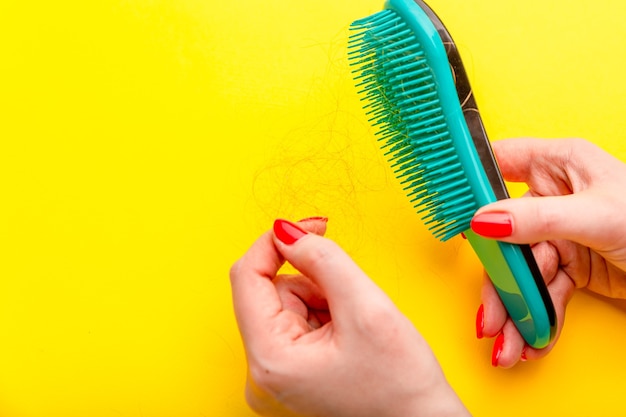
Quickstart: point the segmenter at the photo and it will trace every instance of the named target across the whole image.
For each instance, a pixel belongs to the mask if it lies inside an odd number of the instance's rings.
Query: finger
[[[283,263],[283,257],[277,250],[273,240],[273,232],[267,232],[261,236],[239,260],[231,267],[230,276],[234,310],[242,337],[246,341],[252,339],[254,334],[266,329],[269,320],[281,311],[282,304],[272,281]],[[302,223],[302,227],[322,234],[326,227],[326,221],[306,221]]]
[[[231,267],[230,275],[233,304],[236,317],[242,337],[246,342],[255,330],[265,327],[265,322],[280,312],[281,304],[272,280],[282,264],[282,258],[274,246],[271,233],[267,232],[260,237],[243,256]]]
[[[608,178],[612,178],[611,171],[617,170],[623,172],[624,168],[621,162],[595,145],[587,141],[579,139],[553,139],[549,140],[541,139],[518,138],[493,142],[494,151],[502,174],[507,181],[527,183],[532,190],[541,195],[562,195],[581,191],[597,181],[603,182]]]
[[[281,241],[285,228],[292,230],[290,223],[283,220],[276,220],[275,225],[274,241],[277,247],[287,261],[303,274],[319,285],[327,300],[334,325],[341,326],[347,322],[362,319],[362,315],[375,311],[379,311],[377,307],[388,308],[393,305],[389,299],[384,293],[355,263],[337,244],[328,239],[311,234],[299,235],[297,239],[289,239]]]
[[[273,281],[284,311],[290,311],[302,318],[302,323],[308,323],[307,331],[313,328],[318,328],[322,324],[320,320],[321,314],[317,314],[328,310],[328,306],[325,298],[320,288],[308,278],[302,275],[279,275]]]
[[[625,220],[614,214],[621,212],[622,208],[617,206],[617,201],[600,191],[590,190],[573,195],[510,199],[498,201],[479,209],[472,220],[471,226],[474,231],[482,236],[513,243],[534,243],[547,240],[570,240],[600,251],[613,246],[624,237],[618,232],[623,229]]]
[[[560,255],[558,250],[553,241],[549,242],[543,241],[532,246],[532,252],[536,262],[544,281],[548,286],[553,279],[554,279],[558,271],[560,260]]]
[[[492,365],[495,367],[509,368],[513,366],[519,361],[525,346],[525,342],[512,321],[509,318],[503,327],[502,331],[495,340],[492,355]]]
[[[498,162],[499,168],[505,180],[515,182],[529,182],[535,170],[533,166],[537,160],[538,157],[546,153],[548,149],[552,147],[552,142],[543,140],[527,138],[514,138],[498,141],[494,141],[492,145],[494,153]]]
[[[317,216],[313,217],[309,217],[298,221],[297,224],[307,231],[318,235],[322,236],[326,233],[328,218],[326,217]]]
[[[508,314],[495,288],[487,274],[485,274],[481,291],[481,296],[483,311],[478,313],[483,315],[482,320],[482,332],[478,331],[477,333],[482,336],[490,338],[498,335],[501,331],[508,318]]]

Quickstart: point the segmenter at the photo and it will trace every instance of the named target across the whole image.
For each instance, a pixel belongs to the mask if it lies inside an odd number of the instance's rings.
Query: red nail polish
[[[302,222],[313,221],[317,221],[328,222],[328,217],[318,216],[312,216],[314,217],[309,217],[299,220],[298,223]]]
[[[288,245],[295,243],[295,242],[308,233],[295,224],[286,220],[281,219],[277,219],[274,223],[273,228],[275,236],[282,242]]]
[[[521,353],[520,359],[522,362],[526,362],[527,360],[526,352],[527,346],[524,346],[524,347]]]
[[[505,212],[489,212],[476,215],[471,222],[471,229],[476,233],[482,236],[492,238],[501,238],[510,236],[512,233],[512,218],[510,214]]]
[[[500,333],[496,339],[494,345],[492,353],[492,366],[497,367],[498,365],[499,360],[503,350],[504,337],[503,333]]]
[[[482,339],[483,337],[484,321],[484,306],[485,305],[481,304],[478,310],[476,317],[476,335],[478,339]]]

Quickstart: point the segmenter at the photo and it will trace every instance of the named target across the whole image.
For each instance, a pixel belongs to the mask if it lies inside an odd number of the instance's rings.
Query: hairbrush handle
[[[497,291],[508,313],[522,336],[531,347],[540,349],[547,346],[553,338],[556,328],[554,308],[544,283],[536,280],[542,278],[530,249],[527,245],[519,245],[483,238],[476,234],[471,229],[464,232],[468,240],[481,261],[490,279]]]

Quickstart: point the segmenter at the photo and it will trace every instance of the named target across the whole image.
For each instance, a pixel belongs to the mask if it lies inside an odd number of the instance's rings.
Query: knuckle
[[[581,156],[584,158],[588,156],[588,154],[596,149],[596,146],[590,142],[584,139],[580,138],[570,138],[565,140],[566,145],[567,145],[566,149],[568,150],[567,155],[570,159],[575,158]]]
[[[578,137],[574,137],[574,138],[567,139],[569,143],[571,148],[577,151],[588,149],[590,146],[592,144],[584,139]]]
[[[558,231],[558,226],[561,220],[561,214],[548,209],[545,207],[540,207],[537,204],[534,211],[534,218],[540,220],[536,223],[541,227],[542,232],[547,236],[552,236],[557,229]]]
[[[337,263],[337,251],[333,249],[333,243],[327,240],[327,244],[321,245],[316,245],[308,249],[306,253],[306,259],[307,263],[313,267],[314,269],[327,268],[327,267]]]
[[[557,162],[559,168],[567,172],[569,167],[576,164],[576,161],[584,158],[589,152],[590,143],[580,138],[567,138],[569,139],[564,139],[562,143],[565,146],[559,146],[556,154],[550,155],[550,160]]]
[[[380,303],[376,304],[371,304],[359,314],[358,321],[358,327],[361,332],[369,335],[376,334],[378,338],[388,341],[397,337],[399,333],[400,323],[398,312],[393,308],[385,303]]]

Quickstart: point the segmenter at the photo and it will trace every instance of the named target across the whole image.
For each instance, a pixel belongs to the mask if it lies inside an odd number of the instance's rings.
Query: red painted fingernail
[[[487,212],[476,215],[471,222],[471,229],[476,233],[482,236],[492,238],[501,238],[510,236],[512,233],[512,218],[510,214],[505,212]]]
[[[504,337],[503,333],[500,333],[496,339],[494,345],[492,353],[492,366],[497,367],[498,365],[499,360],[503,350]]]
[[[274,223],[273,228],[275,234],[278,239],[285,244],[290,245],[294,243],[302,237],[308,233],[295,224],[286,220],[281,219],[277,219]]]
[[[478,339],[482,339],[483,337],[484,321],[484,306],[485,305],[481,304],[478,310],[476,317],[476,335]]]
[[[523,362],[527,361],[526,351],[527,347],[528,346],[524,346],[524,347],[521,353],[520,360]]]
[[[312,216],[314,217],[309,217],[299,220],[298,222],[317,221],[328,222],[328,217],[318,216]]]

